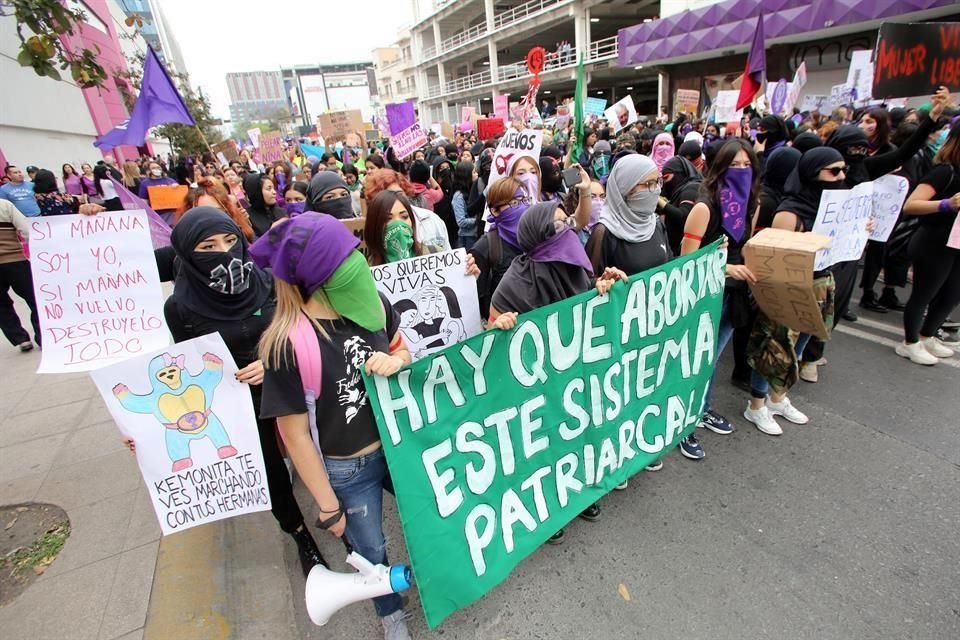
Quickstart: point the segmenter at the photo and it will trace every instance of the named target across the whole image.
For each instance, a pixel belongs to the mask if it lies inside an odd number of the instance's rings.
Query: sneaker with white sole
[[[956,354],[952,349],[944,344],[936,337],[929,337],[927,338],[921,338],[920,342],[928,353],[938,358],[949,358]]]
[[[794,407],[788,397],[784,397],[782,401],[778,403],[774,403],[768,398],[766,402],[766,406],[771,416],[782,416],[789,421],[795,424],[801,425],[809,423],[809,417]]]
[[[720,435],[728,435],[734,432],[735,428],[726,418],[711,409],[707,409],[703,414],[698,425],[699,427],[708,429],[711,431]]]
[[[662,460],[657,460],[657,461],[646,466],[644,470],[647,472],[656,472],[661,470],[664,466]]]
[[[411,616],[405,610],[401,609],[381,619],[384,630],[384,640],[412,640],[407,625],[406,621]]]
[[[918,342],[910,344],[903,342],[895,348],[896,354],[902,357],[907,358],[911,361],[917,364],[929,366],[937,364],[938,358],[930,354],[926,349],[922,343]]]
[[[799,373],[799,378],[804,381],[810,383],[817,383],[819,379],[818,372],[818,364],[814,363],[801,363]]]
[[[615,486],[614,489],[620,491],[626,490],[627,489],[629,485],[629,481],[627,480],[622,483]]]
[[[749,404],[743,414],[745,419],[752,423],[762,432],[769,435],[781,435],[783,432],[780,426],[770,414],[766,406],[756,410],[752,409]]]

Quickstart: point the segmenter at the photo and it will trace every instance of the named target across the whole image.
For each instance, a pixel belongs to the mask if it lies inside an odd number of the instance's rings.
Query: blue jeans
[[[760,399],[766,398],[769,391],[769,384],[765,377],[754,368],[751,373],[751,396]],[[799,359],[811,337],[810,334],[801,333],[798,337],[795,346],[795,351]]]
[[[705,396],[703,411],[710,410],[711,404],[712,387],[717,373],[716,365],[720,356],[732,337],[734,330],[732,323],[730,305],[726,295],[723,301],[716,343],[715,369],[709,384]]]
[[[374,564],[387,564],[386,544],[382,524],[383,490],[393,493],[393,488],[382,449],[367,455],[349,459],[323,458],[331,485],[342,504],[346,517],[346,538],[355,551]],[[396,592],[373,598],[374,607],[378,616],[385,617],[403,608],[401,597]]]

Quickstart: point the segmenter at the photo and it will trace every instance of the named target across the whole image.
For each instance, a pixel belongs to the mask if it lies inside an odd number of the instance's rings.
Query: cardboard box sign
[[[362,130],[364,124],[362,114],[360,110],[350,110],[323,114],[318,117],[318,125],[322,136],[336,140],[342,140],[349,134]]]
[[[147,188],[150,205],[155,211],[179,209],[183,205],[189,189],[187,185],[168,185],[166,186],[152,186]]]
[[[819,234],[792,232],[768,227],[749,240],[743,250],[746,265],[757,278],[757,283],[752,286],[752,293],[760,308],[772,319],[794,330],[814,335],[822,339],[829,339],[829,330],[825,325],[813,287],[814,263],[817,251],[829,245],[830,239]]]

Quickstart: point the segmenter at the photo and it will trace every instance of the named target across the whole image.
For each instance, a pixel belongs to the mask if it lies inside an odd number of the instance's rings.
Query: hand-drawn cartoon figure
[[[418,359],[425,355],[425,342],[423,338],[415,329],[416,324],[421,320],[416,303],[412,300],[408,299],[402,299],[393,304],[394,310],[400,315],[400,332],[409,351],[414,359]]]
[[[223,378],[223,360],[214,354],[206,353],[202,356],[204,367],[199,374],[193,375],[185,368],[185,355],[175,357],[167,352],[152,359],[148,367],[148,373],[152,388],[151,392],[143,395],[133,394],[125,384],[121,383],[113,387],[113,393],[125,409],[134,413],[153,415],[166,429],[165,437],[167,452],[173,464],[172,471],[178,472],[192,466],[190,447],[192,441],[208,437],[216,447],[220,459],[229,458],[237,454],[221,422],[211,409],[214,391]]]
[[[367,396],[362,379],[362,374],[366,360],[373,353],[373,349],[360,337],[353,337],[344,341],[345,377],[337,381],[338,391],[338,399],[340,406],[345,407],[345,423],[350,423],[367,401]]]
[[[435,349],[459,342],[467,335],[462,320],[462,315],[455,293],[450,287],[437,287],[433,285],[429,285],[422,288],[416,297],[416,301],[419,318],[417,323],[412,327],[419,335],[424,343],[423,348],[428,349]]]

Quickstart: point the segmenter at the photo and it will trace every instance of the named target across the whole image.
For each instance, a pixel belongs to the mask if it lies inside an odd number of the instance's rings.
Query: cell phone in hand
[[[581,183],[582,177],[579,168],[575,166],[565,170],[562,173],[563,182],[567,189],[569,189]]]

